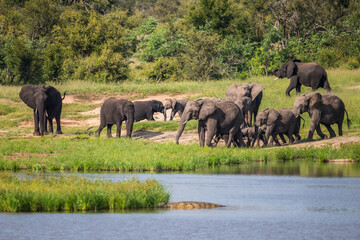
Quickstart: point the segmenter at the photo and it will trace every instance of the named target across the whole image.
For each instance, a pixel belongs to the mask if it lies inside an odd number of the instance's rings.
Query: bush
[[[173,81],[175,81],[181,79],[181,71],[180,64],[177,60],[176,58],[160,57],[151,68],[150,70],[146,72],[146,76],[149,80],[159,82],[168,80]]]

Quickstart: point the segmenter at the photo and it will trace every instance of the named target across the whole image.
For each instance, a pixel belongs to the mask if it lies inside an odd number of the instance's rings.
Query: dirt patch
[[[353,143],[357,143],[360,142],[360,138],[359,136],[355,136],[347,137],[341,136],[343,137],[338,137],[330,139],[322,140],[318,141],[306,142],[292,145],[288,145],[288,146],[293,147],[305,148],[312,147],[319,148],[323,147],[330,146],[333,148],[340,148],[341,144]]]
[[[349,86],[345,88],[347,89],[360,89],[360,85],[356,85],[358,86]]]

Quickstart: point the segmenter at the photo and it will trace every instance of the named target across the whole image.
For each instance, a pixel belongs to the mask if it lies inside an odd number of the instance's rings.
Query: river
[[[176,210],[128,211],[112,213],[105,212],[101,213],[0,213],[0,239],[360,239],[360,170],[358,164],[345,164],[339,165],[311,163],[287,163],[279,164],[275,163],[246,165],[228,168],[212,168],[202,172],[172,173],[129,173],[125,174],[113,173],[80,173],[75,175],[114,181],[119,181],[133,177],[141,179],[154,178],[167,186],[171,193],[171,201],[204,201],[225,205],[226,207],[211,209],[189,210]]]

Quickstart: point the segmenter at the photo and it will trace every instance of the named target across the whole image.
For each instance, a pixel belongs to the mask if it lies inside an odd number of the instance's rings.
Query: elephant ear
[[[206,99],[202,101],[202,103],[199,114],[199,120],[205,120],[206,118],[214,113],[216,109],[216,104],[211,100]]]
[[[277,111],[273,109],[269,109],[268,112],[267,123],[265,123],[269,126],[275,124],[275,123],[280,116],[280,115]]]
[[[34,97],[36,90],[36,86],[32,85],[26,85],[22,87],[20,92],[19,95],[20,99],[29,107],[33,109],[37,108],[36,107],[35,99]]]
[[[286,65],[286,72],[287,78],[291,78],[291,76],[296,75],[297,71],[297,67],[295,63],[293,62],[295,61],[290,60],[292,61],[289,61]]]
[[[170,99],[171,103],[173,109],[175,109],[176,103],[177,105],[177,100],[175,98],[171,98],[173,99]]]
[[[251,88],[251,98],[253,102],[254,100],[264,89],[263,85],[262,85],[258,83],[252,83],[250,84]]]
[[[318,108],[321,106],[322,102],[322,97],[320,93],[310,93],[312,94],[308,94],[309,104],[309,109],[313,109]]]

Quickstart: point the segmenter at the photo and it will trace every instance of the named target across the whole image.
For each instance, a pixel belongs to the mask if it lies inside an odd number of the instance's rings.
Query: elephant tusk
[[[188,120],[186,120],[182,123],[183,125],[187,123]]]
[[[274,81],[280,78],[276,77],[277,78],[273,79]]]

